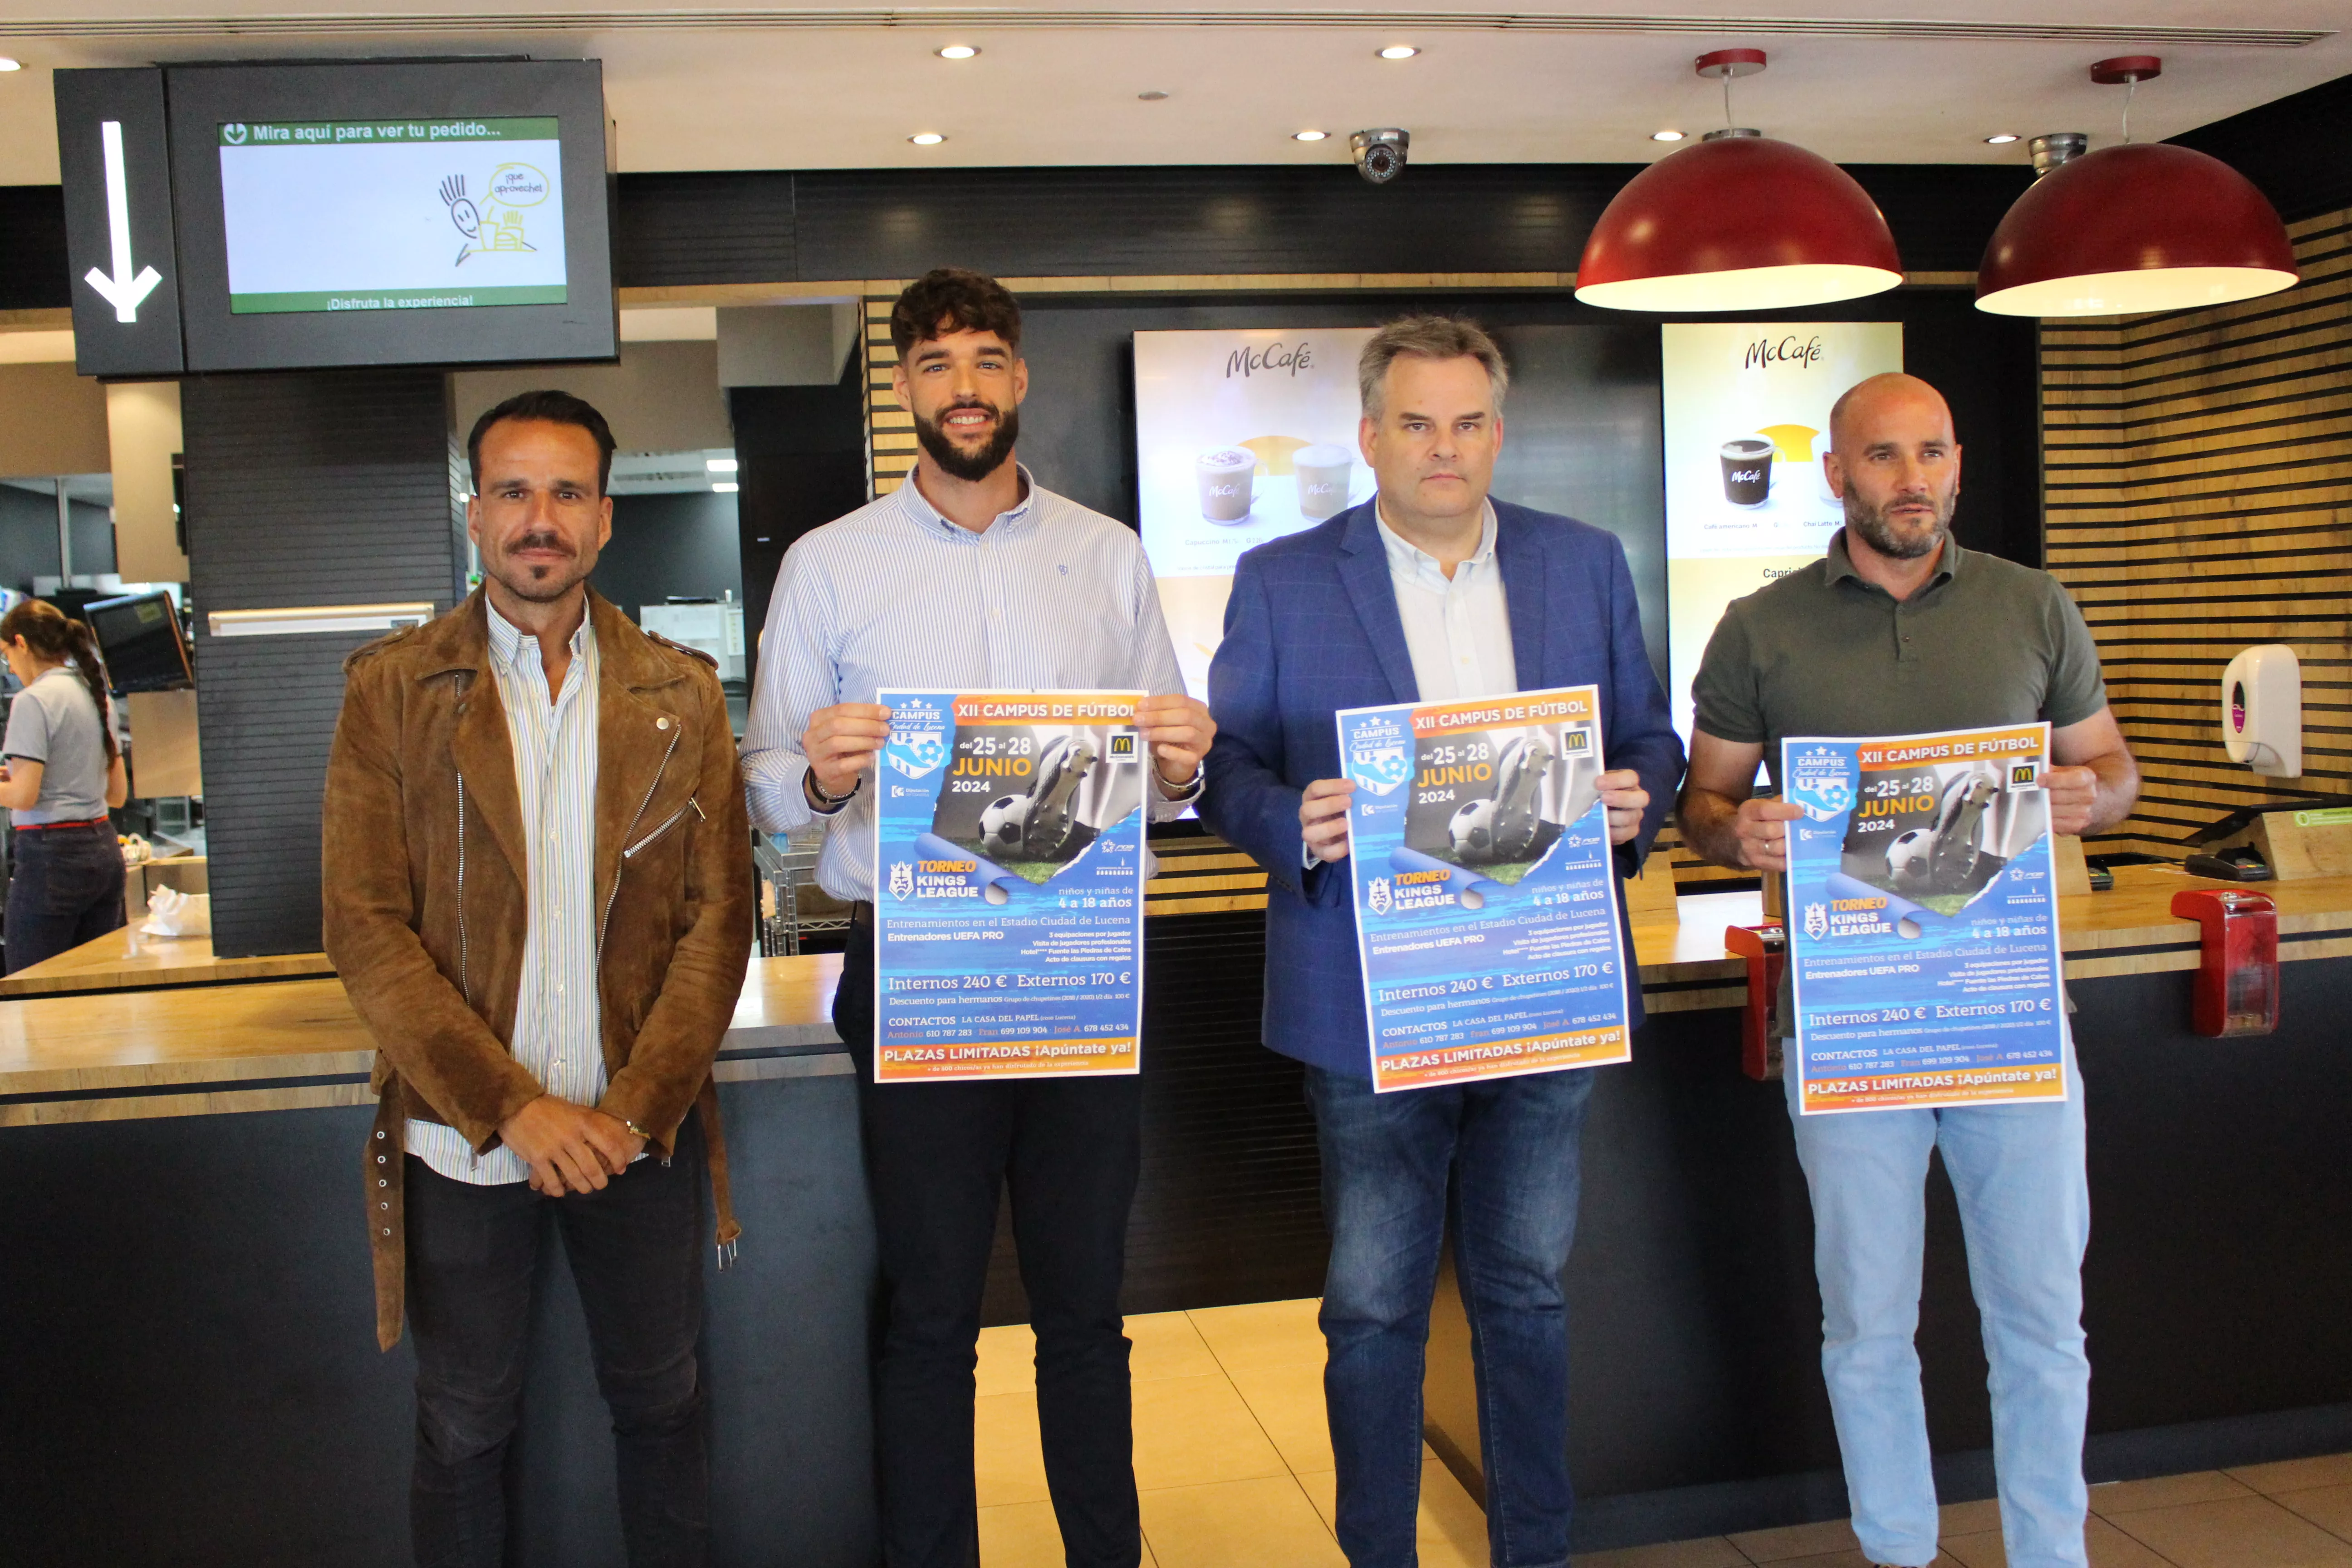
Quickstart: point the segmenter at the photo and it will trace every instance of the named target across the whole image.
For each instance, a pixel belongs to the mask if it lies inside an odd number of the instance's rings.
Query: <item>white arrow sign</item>
[[[85,281],[114,306],[119,322],[135,323],[139,305],[162,279],[152,266],[142,268],[133,275],[127,186],[121,122],[108,120],[101,124],[112,268],[111,277],[93,267],[85,276]]]

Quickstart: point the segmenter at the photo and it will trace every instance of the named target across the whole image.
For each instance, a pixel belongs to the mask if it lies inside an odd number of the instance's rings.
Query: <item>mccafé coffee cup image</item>
[[[1746,507],[1760,506],[1769,497],[1775,448],[1773,442],[1759,436],[1726,441],[1720,447],[1725,498],[1732,504]]]
[[[1253,500],[1253,477],[1258,459],[1256,454],[1242,447],[1217,449],[1200,455],[1195,463],[1203,519],[1225,524],[1247,520]]]
[[[1328,519],[1347,507],[1354,454],[1349,448],[1330,443],[1306,447],[1296,454],[1293,460],[1297,487],[1298,508],[1303,518],[1318,520]]]

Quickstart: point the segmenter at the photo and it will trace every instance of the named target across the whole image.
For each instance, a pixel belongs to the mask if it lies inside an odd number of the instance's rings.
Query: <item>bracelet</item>
[[[806,776],[809,793],[823,808],[828,810],[836,809],[855,798],[862,787],[862,774],[855,781],[850,791],[837,796],[831,795],[815,780],[812,770]]]
[[[623,1124],[629,1132],[646,1142],[652,1142],[652,1135],[632,1120],[624,1120]]]

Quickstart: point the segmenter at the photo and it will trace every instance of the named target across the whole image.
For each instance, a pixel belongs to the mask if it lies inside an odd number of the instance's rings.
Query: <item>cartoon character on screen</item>
[[[526,239],[523,213],[517,209],[542,202],[551,185],[543,173],[529,165],[507,163],[493,172],[487,210],[468,197],[463,174],[448,176],[439,189],[454,225],[467,240],[452,265],[461,265],[467,257],[477,252],[530,252],[538,248]]]

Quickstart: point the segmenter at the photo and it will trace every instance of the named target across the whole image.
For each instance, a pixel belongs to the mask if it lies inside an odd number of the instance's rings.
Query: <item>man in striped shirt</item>
[[[1150,816],[1164,820],[1199,797],[1202,761],[1215,730],[1204,705],[1185,696],[1149,567],[1134,531],[1040,488],[1013,455],[1026,383],[1017,303],[992,279],[942,268],[909,286],[893,308],[894,391],[913,417],[922,453],[898,491],[808,534],[787,553],[771,604],[744,756],[752,819],[770,831],[835,818],[818,868],[821,885],[857,907],[833,1017],[858,1063],[867,1174],[889,1307],[877,1376],[877,1447],[885,1555],[890,1568],[967,1568],[977,1560],[972,1445],[975,1344],[1000,1192],[1010,1180],[1013,1224],[1037,1342],[1036,1388],[1048,1485],[1072,1568],[1136,1568],[1141,1550],[1132,1467],[1128,1352],[1118,1304],[1126,1223],[1139,1166],[1139,1082],[1135,1077],[873,1084],[873,794],[863,783],[888,731],[877,689],[1144,689],[1136,718],[1157,770]]]
[[[354,654],[330,765],[324,813],[326,948],[378,1047],[379,1110],[365,1164],[382,1343],[389,1350],[407,1315],[419,1373],[411,1516],[416,1562],[436,1568],[495,1568],[506,1559],[506,1460],[520,1406],[534,1277],[544,1230],[562,1234],[615,1435],[619,1510],[631,1568],[697,1568],[708,1559],[708,1479],[697,1342],[702,1323],[702,1187],[724,1170],[710,1067],[740,991],[753,913],[739,766],[717,674],[701,656],[652,640],[585,584],[611,529],[611,431],[591,405],[560,392],[531,392],[490,409],[468,439],[477,494],[467,510],[486,585],[450,614]],[[736,1232],[721,1179],[716,1181],[721,1245]]]

